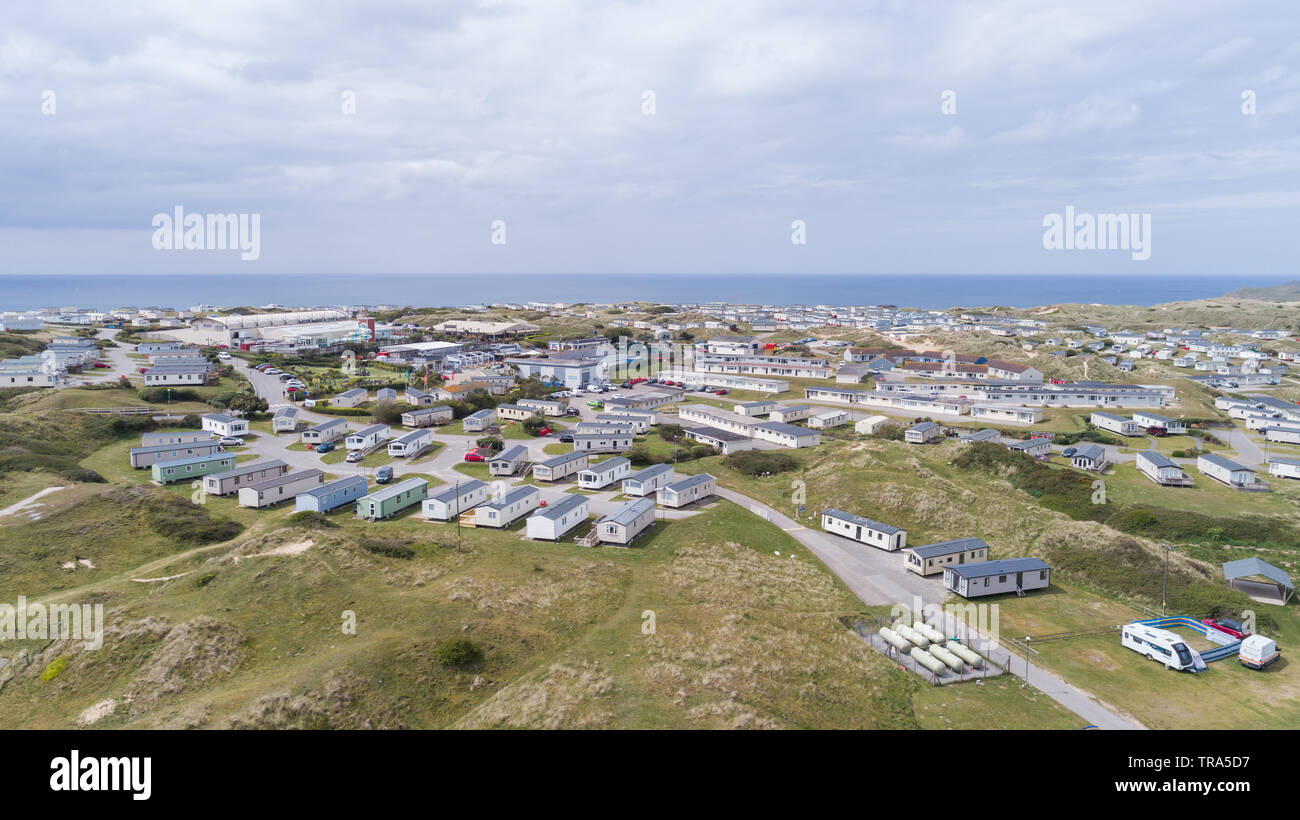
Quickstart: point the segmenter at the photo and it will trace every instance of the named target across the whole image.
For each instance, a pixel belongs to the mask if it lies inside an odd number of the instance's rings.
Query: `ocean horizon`
[[[181,274],[0,275],[0,310],[24,311],[45,308],[72,307],[103,310],[121,307],[187,308],[198,305],[220,306],[384,304],[436,307],[511,301],[700,303],[873,305],[884,304],[923,309],[1002,306],[1021,308],[1066,303],[1150,306],[1156,304],[1218,297],[1242,287],[1276,286],[1288,280],[1281,276],[1152,274],[1146,275],[936,274],[688,274],[638,275],[587,274],[235,274],[224,276]]]

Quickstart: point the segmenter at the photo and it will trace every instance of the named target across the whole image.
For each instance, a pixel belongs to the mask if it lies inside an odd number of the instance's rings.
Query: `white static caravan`
[[[354,502],[367,494],[368,482],[364,476],[354,475],[338,479],[298,493],[295,497],[295,511],[310,511],[323,513]]]
[[[1199,657],[1178,634],[1140,623],[1131,623],[1121,627],[1121,645],[1149,658],[1160,661],[1168,668],[1181,671],[1196,671],[1198,667],[1197,661]],[[1204,668],[1204,661],[1200,660],[1200,668]]]
[[[904,439],[907,443],[922,444],[941,438],[941,426],[934,422],[924,422],[905,429]]]
[[[908,547],[904,547],[905,565],[908,570],[920,575],[926,576],[942,572],[946,565],[972,563],[988,560],[988,544],[981,539],[974,537],[967,537],[924,545]]]
[[[295,407],[278,408],[275,412],[272,421],[273,433],[291,432],[296,432],[299,425],[299,410]]]
[[[620,415],[603,413],[595,415],[595,422],[600,424],[630,427],[635,436],[647,434],[653,424],[653,417],[647,414],[638,414]]]
[[[642,497],[629,502],[616,512],[603,517],[596,522],[595,529],[597,536],[602,543],[614,546],[627,546],[642,532],[653,525],[655,517],[655,500],[648,497]]]
[[[622,486],[623,494],[631,496],[649,496],[655,494],[659,488],[667,486],[677,479],[672,464],[657,464],[646,468],[623,479]]]
[[[973,563],[944,567],[944,586],[951,591],[968,598],[1007,593],[1021,594],[1026,591],[1050,587],[1051,567],[1038,558],[1027,557]]]
[[[1194,482],[1186,475],[1181,466],[1168,457],[1156,451],[1143,451],[1136,456],[1135,463],[1137,469],[1156,483],[1169,486],[1193,486]]]
[[[605,488],[616,481],[620,481],[631,474],[631,463],[627,458],[615,457],[591,465],[578,473],[578,484],[581,489],[597,490]]]
[[[1269,458],[1269,473],[1274,476],[1283,478],[1300,479],[1300,459],[1273,456]]]
[[[1257,478],[1254,470],[1218,455],[1212,454],[1199,454],[1196,464],[1198,471],[1216,480],[1233,487],[1248,487],[1256,484]]]
[[[532,474],[535,479],[543,481],[556,481],[578,473],[588,466],[589,458],[585,452],[570,452],[535,463],[532,470]]]
[[[631,449],[634,437],[630,431],[626,433],[589,433],[573,435],[573,450],[591,453],[601,453],[624,452]]]
[[[821,434],[818,430],[814,430],[782,422],[769,421],[755,425],[752,429],[753,438],[791,448],[799,448],[815,446],[821,444]]]
[[[680,508],[713,495],[716,489],[716,478],[709,474],[704,473],[677,480],[666,486],[660,488],[657,492],[657,502],[661,505],[671,508]]]
[[[907,534],[905,530],[833,508],[829,508],[822,513],[821,527],[824,531],[835,534],[887,551],[895,551],[905,547]]]
[[[362,388],[355,388],[344,392],[335,396],[331,403],[334,406],[342,408],[353,408],[367,401],[368,397],[368,392]]]
[[[249,424],[247,420],[224,414],[211,413],[202,415],[201,420],[203,429],[219,437],[231,437],[243,435],[249,432]]]
[[[563,499],[547,507],[535,509],[526,521],[526,534],[529,539],[556,541],[588,519],[590,503],[588,497],[578,494],[567,494]]]
[[[497,415],[499,419],[522,421],[537,418],[541,415],[541,410],[513,404],[501,404],[496,407]]]
[[[1294,444],[1300,444],[1300,427],[1294,426],[1283,427],[1279,426],[1271,426],[1263,429],[1266,441],[1270,442]]]
[[[843,410],[828,410],[814,414],[809,418],[807,423],[809,427],[813,429],[824,430],[833,428],[847,423],[849,418],[847,412]]]
[[[495,410],[490,408],[478,411],[465,417],[462,422],[465,432],[482,432],[487,430],[496,424],[497,416]]]
[[[777,406],[775,401],[770,399],[739,403],[733,405],[733,412],[738,414],[752,417],[766,415],[770,414]]]
[[[1024,440],[1017,440],[1010,442],[1005,445],[1011,451],[1025,454],[1034,457],[1045,455],[1051,453],[1051,440],[1041,437],[1035,437]]]
[[[453,418],[453,409],[445,405],[441,406],[416,408],[401,414],[401,422],[403,426],[412,427],[425,427],[450,422]]]
[[[433,435],[428,429],[416,429],[388,442],[387,453],[390,457],[407,457],[417,454],[433,444]]]
[[[567,409],[567,404],[560,401],[537,399],[520,399],[517,403],[518,406],[539,412],[546,416],[555,417],[564,416]]]
[[[216,434],[210,431],[192,431],[161,433],[146,433],[141,436],[141,447],[209,442],[213,442],[216,438]]]
[[[320,423],[308,428],[302,432],[301,439],[304,444],[321,444],[335,441],[346,436],[348,429],[346,422],[343,418],[335,418]]]
[[[228,471],[206,475],[203,479],[203,492],[209,495],[223,496],[235,492],[243,487],[253,485],[287,473],[290,467],[283,460],[263,460],[236,467]]]
[[[469,480],[445,487],[429,495],[422,503],[422,515],[425,519],[433,521],[449,521],[463,513],[478,506],[487,500],[489,487],[487,483],[479,480]]]
[[[1030,424],[1040,422],[1044,414],[1043,409],[1038,407],[1021,407],[1013,405],[984,403],[976,403],[971,406],[970,413],[973,418],[977,418],[1023,424]]]
[[[391,428],[385,424],[374,424],[349,434],[345,440],[345,447],[349,450],[370,450],[391,437]]]
[[[1090,423],[1099,428],[1127,436],[1134,436],[1139,435],[1143,432],[1141,426],[1131,418],[1109,413],[1093,411],[1090,418]]]
[[[541,497],[538,488],[531,486],[521,486],[512,489],[499,499],[491,499],[473,509],[475,525],[479,527],[501,528],[510,526],[528,513],[540,506]]]
[[[713,427],[706,427],[686,428],[685,434],[689,439],[711,447],[726,455],[736,452],[754,449],[754,440],[742,434]]]
[[[855,432],[862,434],[875,434],[884,428],[890,421],[889,417],[882,415],[874,415],[856,422],[854,426]]]
[[[263,508],[294,499],[299,493],[318,487],[324,483],[324,472],[318,469],[309,469],[291,472],[253,485],[241,488],[238,493],[239,505],[243,507]]]
[[[806,418],[814,413],[814,408],[808,405],[790,405],[792,406],[777,407],[768,414],[769,421],[775,421],[789,423]]]
[[[1153,413],[1145,411],[1135,411],[1131,419],[1142,428],[1162,428],[1169,434],[1185,434],[1187,429],[1184,421],[1172,419]]]
[[[522,445],[513,445],[506,448],[500,453],[492,458],[488,462],[489,471],[492,476],[511,476],[517,473],[527,461],[528,455],[527,448]]]

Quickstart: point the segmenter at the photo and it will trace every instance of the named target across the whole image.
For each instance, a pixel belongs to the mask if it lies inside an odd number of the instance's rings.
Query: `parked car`
[[[93,365],[96,368],[109,368],[112,366],[108,363],[96,361]]]
[[[1251,634],[1249,633],[1240,622],[1230,619],[1215,619],[1211,618],[1202,620],[1203,623],[1221,632],[1225,633],[1238,639],[1243,640]]]
[[[279,377],[279,381],[287,382],[295,378],[291,375],[286,373],[282,373]]]
[[[726,389],[718,389],[713,391],[715,395],[721,396],[726,395],[730,392]]]
[[[585,388],[589,392],[595,393],[601,391],[601,389],[598,385],[594,384],[590,384]]]
[[[346,463],[356,463],[362,461],[366,455],[360,450],[354,450],[349,452],[345,459]]]
[[[477,452],[472,451],[466,453],[463,460],[467,462],[484,462],[485,458]]]
[[[384,466],[379,468],[376,474],[376,481],[380,484],[385,484],[390,482],[393,478],[393,468],[390,466]]]
[[[565,409],[564,415],[569,416],[582,416],[582,411],[575,407],[570,407]]]
[[[227,360],[232,358],[230,354],[224,351],[221,351],[217,353],[218,358],[222,360]]]
[[[1149,435],[1157,437],[1164,437],[1168,435],[1167,429],[1159,426],[1152,426],[1146,428],[1145,432]]]
[[[219,444],[223,446],[241,446],[245,444],[245,440],[240,437],[224,437],[219,440]]]
[[[1063,450],[1062,455],[1068,458],[1074,456],[1078,449],[1074,447],[1068,447]]]
[[[320,443],[316,448],[316,452],[321,453],[327,453],[333,451],[336,447],[335,443],[331,442]]]
[[[572,434],[561,434],[559,437],[559,441],[563,443],[572,443],[574,439]]]
[[[603,409],[604,405],[602,401],[598,400],[592,400],[587,402],[588,406],[594,409]]]

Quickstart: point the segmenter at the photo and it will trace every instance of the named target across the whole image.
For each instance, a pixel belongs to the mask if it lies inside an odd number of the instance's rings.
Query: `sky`
[[[0,32],[0,274],[168,273],[198,275],[293,273],[822,273],[1253,274],[1294,278],[1300,193],[1300,18],[1291,4],[1155,0],[904,2],[449,0],[442,2],[118,2],[88,14],[83,3],[11,4]],[[1073,212],[1150,218],[1149,253],[1044,247],[1045,219]],[[240,214],[258,219],[257,251],[159,248],[156,219],[179,208],[186,214]]]

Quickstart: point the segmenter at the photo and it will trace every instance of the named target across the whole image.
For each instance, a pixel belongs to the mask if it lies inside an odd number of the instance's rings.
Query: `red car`
[[[1240,622],[1228,619],[1203,619],[1202,623],[1236,638],[1242,640],[1249,636],[1249,634]]]
[[[464,461],[469,462],[483,462],[485,461],[484,457],[477,452],[467,452],[464,456]]]
[[[726,395],[730,392],[726,389],[717,389],[713,391],[715,395],[721,396]]]
[[[107,369],[112,367],[109,363],[101,362],[94,362],[94,367],[97,368]]]

